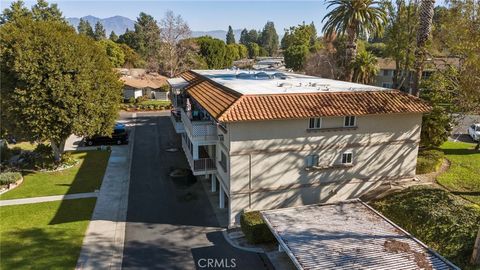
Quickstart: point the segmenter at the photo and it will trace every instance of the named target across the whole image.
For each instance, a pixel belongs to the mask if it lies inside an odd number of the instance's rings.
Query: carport
[[[333,204],[321,204],[273,210],[262,211],[263,218],[279,243],[279,248],[287,254],[297,269],[436,269],[460,269],[369,206],[360,200],[352,200]]]

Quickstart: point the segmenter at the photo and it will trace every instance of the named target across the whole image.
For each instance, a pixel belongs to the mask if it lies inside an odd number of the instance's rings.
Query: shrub
[[[139,96],[141,97],[137,97],[135,103],[141,103],[147,100],[149,98],[146,96]]]
[[[130,97],[128,100],[128,103],[133,104],[134,104],[136,100],[135,99],[134,97]]]
[[[71,152],[65,152],[62,156],[61,163],[62,165],[67,166],[74,166],[77,161],[73,156]]]
[[[476,206],[469,205],[459,198],[441,189],[436,189],[418,186],[409,188],[401,192],[395,193],[371,204],[387,217],[440,253],[461,267],[466,266],[472,251],[480,222],[480,209]]]
[[[21,179],[22,175],[18,172],[2,172],[4,173],[0,173],[0,185],[6,185],[14,183],[19,180]]]
[[[444,158],[444,154],[442,151],[434,149],[429,149],[431,150],[426,150],[420,151],[417,160],[417,164],[416,173],[419,174],[423,174],[433,172],[437,170],[438,170],[441,165]]]
[[[241,228],[246,237],[249,242],[253,244],[264,243],[270,243],[275,241],[274,237],[270,230],[263,220],[259,211],[253,211],[251,212],[245,212],[241,214],[240,220]]]

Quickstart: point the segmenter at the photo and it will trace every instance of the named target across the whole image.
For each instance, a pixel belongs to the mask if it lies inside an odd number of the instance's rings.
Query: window
[[[390,73],[391,70],[388,69],[384,69],[383,72],[383,76],[390,76],[391,71]]]
[[[353,153],[351,152],[344,152],[346,153],[342,153],[342,157],[341,162],[343,164],[352,164]]]
[[[225,172],[227,172],[227,159],[226,154],[222,151],[220,151],[221,154],[221,158],[219,162],[220,165],[224,171]]]
[[[312,129],[317,129],[321,128],[321,118],[310,118],[309,121],[309,128]]]
[[[318,166],[319,156],[317,155],[309,155],[308,157],[307,155],[306,163],[306,167],[308,168],[316,166]]]
[[[392,88],[393,85],[390,83],[382,83],[382,87],[387,88]]]
[[[344,127],[354,127],[356,123],[356,117],[354,116],[345,116],[344,121]]]

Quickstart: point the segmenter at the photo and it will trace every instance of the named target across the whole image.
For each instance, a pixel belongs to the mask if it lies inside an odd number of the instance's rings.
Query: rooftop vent
[[[290,87],[294,86],[290,83],[282,83],[278,84],[278,87]]]

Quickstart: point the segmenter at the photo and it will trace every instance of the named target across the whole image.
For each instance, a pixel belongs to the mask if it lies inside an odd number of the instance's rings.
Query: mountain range
[[[99,18],[94,16],[88,15],[81,18],[88,21],[92,25],[92,29],[96,23],[100,21],[104,27],[106,31],[107,37],[112,30],[118,35],[125,33],[126,29],[133,30],[134,28],[135,21],[123,16],[115,16],[107,18]],[[192,31],[192,37],[209,36],[220,39],[225,41],[227,32],[226,30],[213,30],[209,31]],[[71,18],[67,18],[67,20],[70,24],[76,28],[80,22],[80,18],[72,17]],[[233,32],[238,43],[242,29],[237,29]]]

